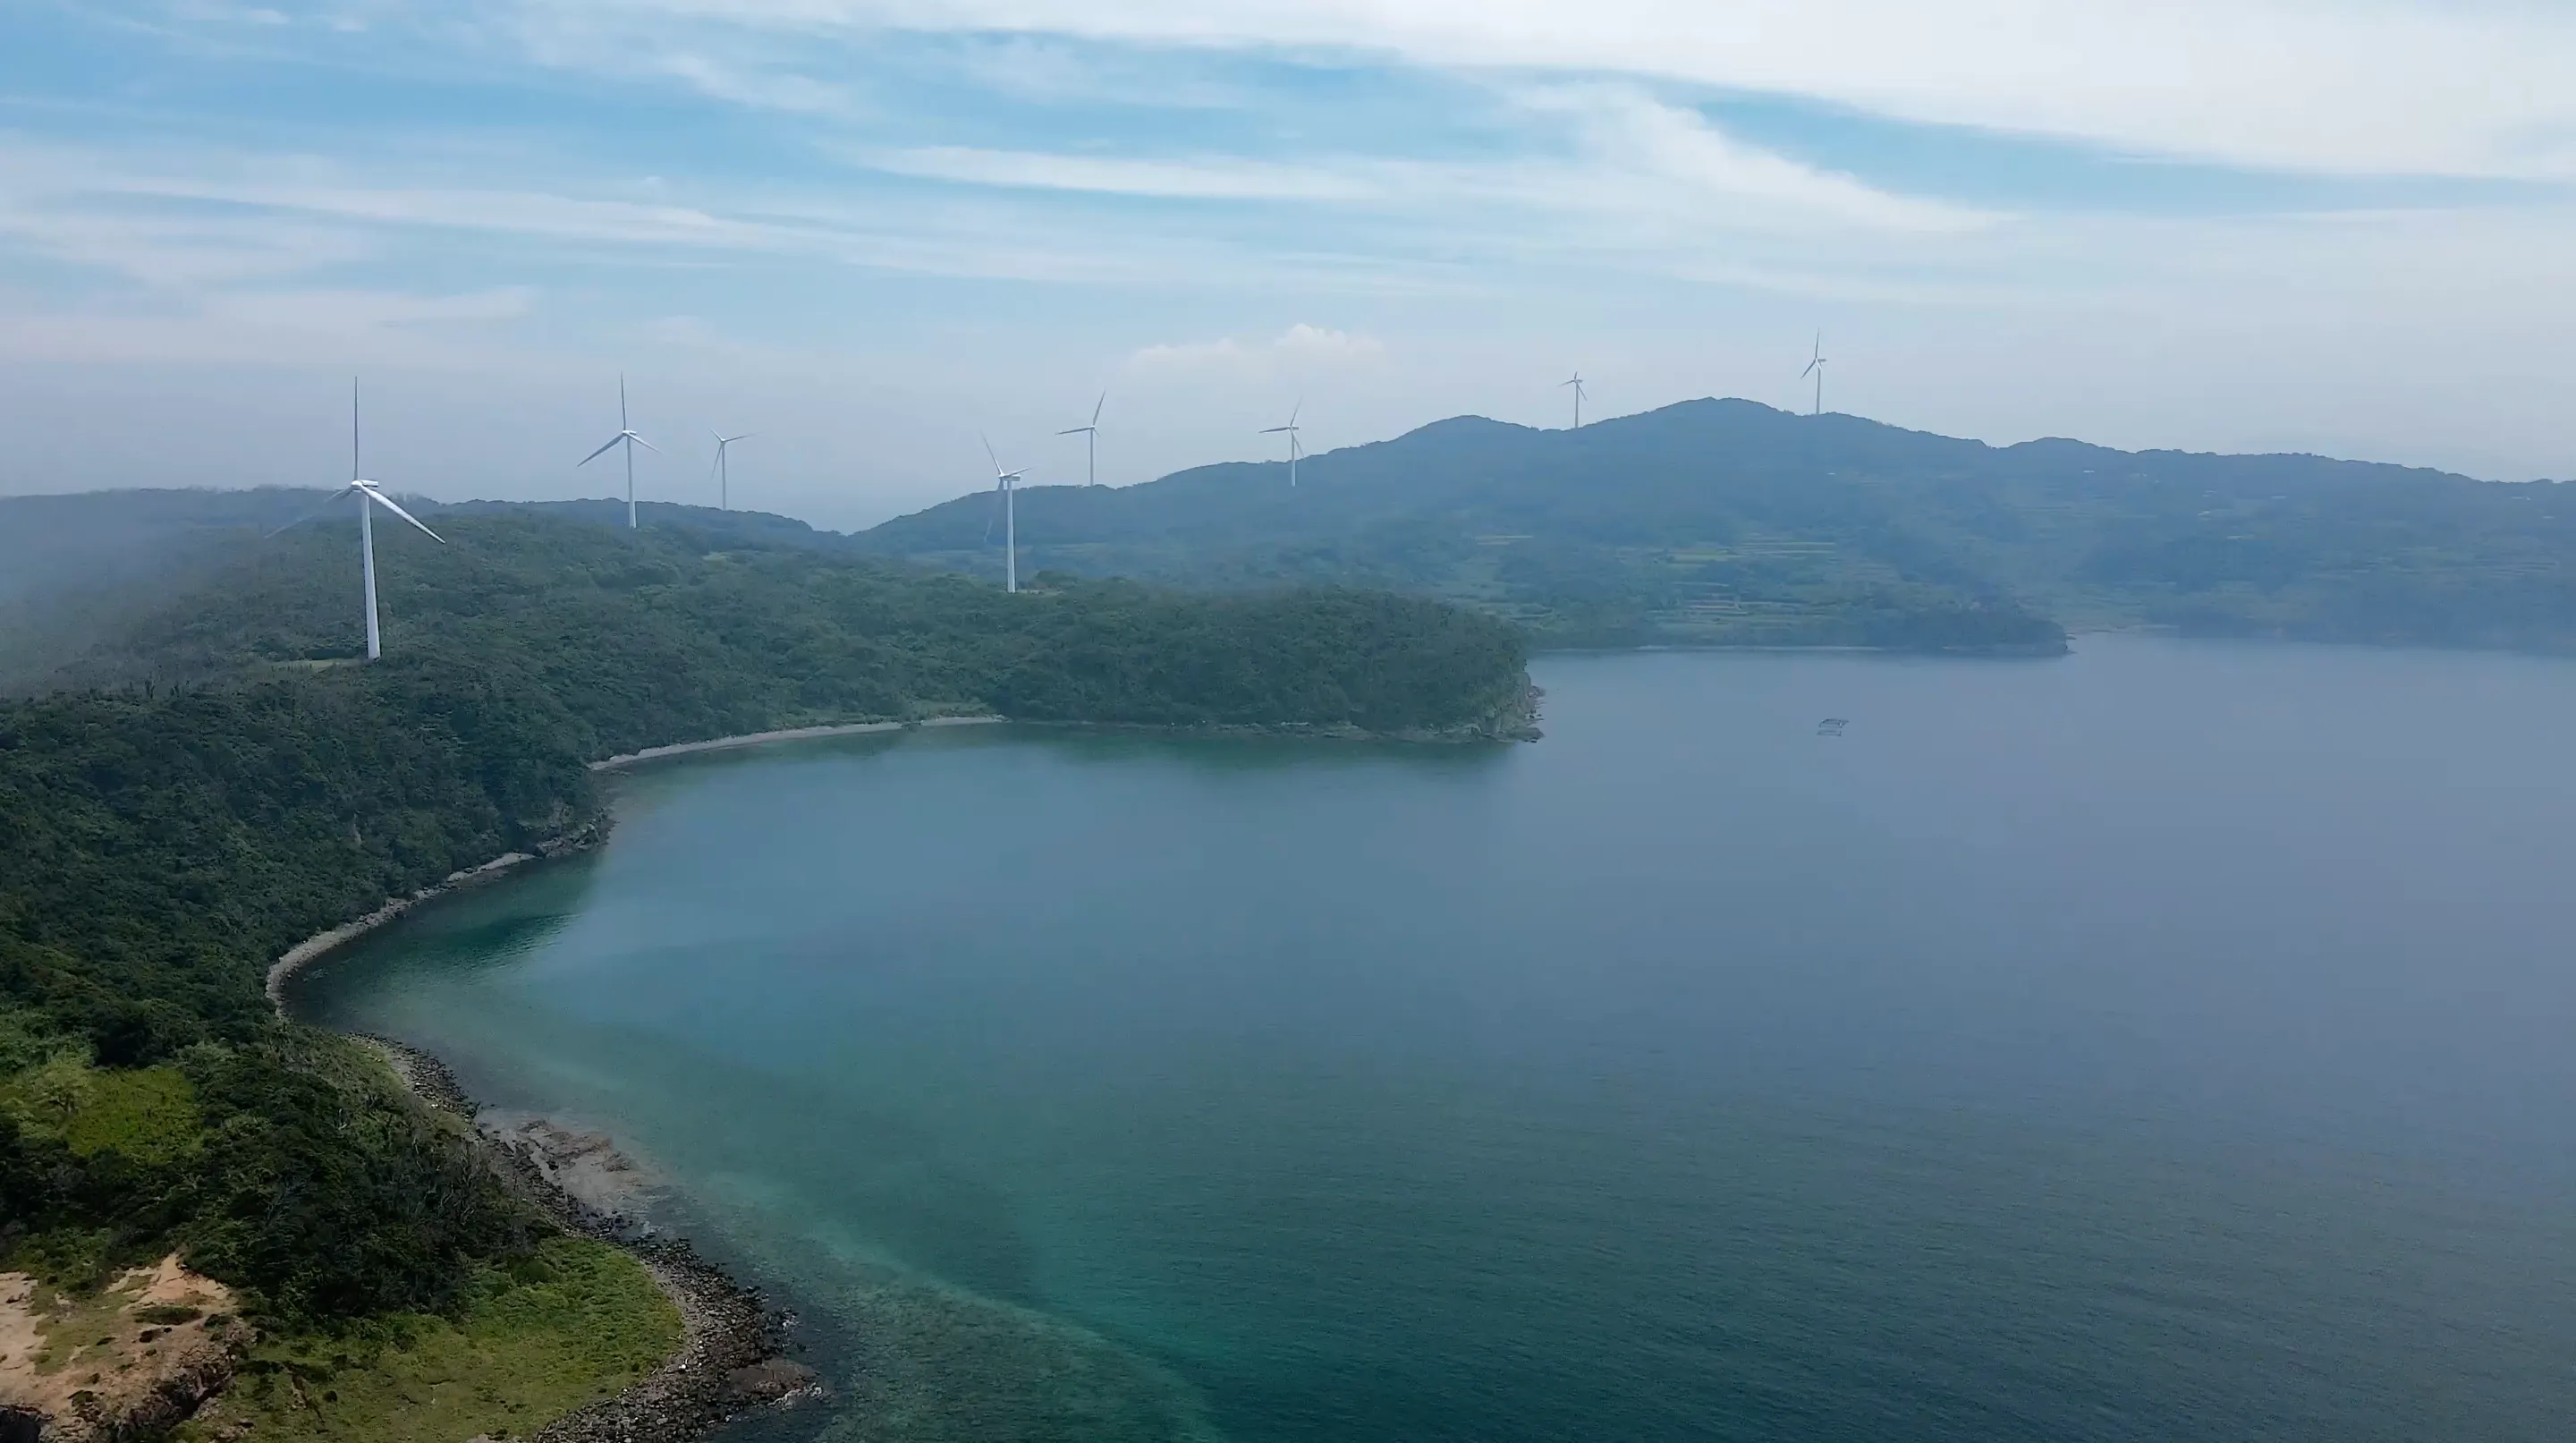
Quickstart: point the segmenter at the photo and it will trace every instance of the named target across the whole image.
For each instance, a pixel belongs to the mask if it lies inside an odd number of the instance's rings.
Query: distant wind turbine
[[[1105,391],[1096,404],[1090,423],[1083,427],[1073,428],[1058,432],[1059,436],[1082,434],[1086,435],[1087,453],[1087,484],[1096,486],[1096,442],[1099,419],[1105,403]]]
[[[1002,501],[1006,535],[1006,591],[1016,593],[1015,487],[1017,482],[1025,473],[1025,469],[1005,472],[999,465],[998,458],[990,444],[989,437],[984,437],[984,444],[996,472],[997,492]]]
[[[354,495],[360,498],[362,568],[367,659],[373,661],[381,657],[375,562],[372,540],[372,516],[374,507],[381,506],[444,545],[444,539],[383,494],[377,482],[362,477],[359,456],[359,383],[352,379],[352,481],[312,511],[269,533],[272,537],[322,513],[343,498]]]
[[[1302,409],[1302,400],[1294,408],[1287,424],[1281,427],[1265,429],[1258,434],[1285,434],[1288,439],[1289,482],[1293,489],[1296,485],[1297,469],[1302,450],[1299,434],[1298,416]]]
[[[748,433],[727,437],[711,428],[711,432],[717,443],[714,463],[712,469],[720,483],[720,509],[729,510],[729,472],[728,457],[730,444],[751,438],[757,433]]]
[[[621,372],[619,385],[621,430],[576,466],[584,466],[606,452],[621,445],[625,446],[625,466],[630,530],[638,526],[634,490],[633,447],[639,444],[658,453],[658,449],[647,442],[632,429],[628,417],[625,378]]]
[[[1577,369],[1570,380],[1560,383],[1560,387],[1572,387],[1574,402],[1574,429],[1580,429],[1582,422],[1582,403],[1586,394],[1583,378]]]
[[[1815,379],[1815,414],[1821,417],[1821,399],[1825,368],[1829,361],[1821,353],[1821,332],[1818,332],[1813,356],[1808,366],[1801,374],[1802,379],[1811,373]]]

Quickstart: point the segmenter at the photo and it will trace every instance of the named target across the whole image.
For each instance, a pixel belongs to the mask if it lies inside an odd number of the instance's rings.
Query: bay
[[[2576,991],[2566,890],[2576,665],[2545,659],[2087,637],[2061,662],[1668,654],[1545,658],[1546,741],[1466,750],[986,728],[816,744],[678,763],[621,780],[616,836],[604,851],[426,909],[304,979],[302,1014],[433,1049],[488,1103],[607,1129],[660,1180],[659,1214],[798,1309],[835,1405],[744,1425],[745,1437],[1322,1440],[1759,1439],[2558,1439],[2576,1410]]]

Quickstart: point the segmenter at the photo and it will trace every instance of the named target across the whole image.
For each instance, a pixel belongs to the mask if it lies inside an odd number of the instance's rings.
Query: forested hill
[[[1035,564],[1217,587],[1297,578],[1365,581],[1473,603],[1522,621],[1543,644],[1858,644],[1913,649],[2050,647],[2060,626],[2163,624],[2194,633],[2566,650],[2576,647],[2576,500],[2560,485],[2504,485],[2422,470],[2310,457],[2132,453],[2055,439],[1998,448],[1837,415],[1798,416],[1744,401],[1698,401],[1566,432],[1458,417],[1389,441],[1307,457],[1291,490],[1284,463],[1211,465],[1129,488],[1035,487],[1019,495],[1019,538]],[[864,533],[864,548],[982,572],[997,565],[989,495],[970,495]]]
[[[208,581],[126,627],[44,695],[0,703],[0,1262],[78,1281],[173,1246],[280,1317],[310,1320],[445,1304],[475,1272],[525,1244],[529,1226],[457,1148],[339,1043],[271,1023],[261,989],[267,964],[293,942],[507,851],[534,851],[582,832],[600,805],[589,760],[646,746],[803,724],[997,711],[1022,718],[1488,735],[1525,725],[1528,686],[1519,637],[1500,621],[1418,599],[1335,591],[1196,598],[1070,578],[1015,596],[960,576],[680,529],[628,532],[539,512],[441,513],[444,548],[398,525],[378,528],[386,658],[362,664],[354,517],[224,554]]]

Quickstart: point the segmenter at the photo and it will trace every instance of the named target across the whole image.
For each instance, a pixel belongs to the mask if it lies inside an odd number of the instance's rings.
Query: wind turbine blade
[[[998,457],[990,443],[989,436],[979,433],[979,438],[987,451],[989,460],[993,466],[998,480],[1003,474],[998,462]]]
[[[1078,428],[1072,428],[1058,432],[1057,435],[1062,436],[1077,434],[1084,434],[1092,431],[1097,428],[1090,426]]]
[[[644,446],[648,450],[653,451],[660,455],[659,449],[639,436],[628,431],[626,438],[632,440],[635,444]]]
[[[1272,434],[1293,433],[1295,428],[1287,426],[1272,428],[1265,428],[1257,434]]]
[[[324,501],[313,509],[282,525],[264,534],[263,539],[269,539],[315,518],[322,514],[357,488],[354,484],[337,489]]]
[[[617,446],[625,437],[624,432],[612,438],[577,464],[577,467],[585,465]]]
[[[753,439],[757,433],[743,433],[735,436],[720,438],[721,443],[727,445],[747,439]]]
[[[445,540],[389,498],[373,488],[353,488],[360,490],[366,499],[381,505],[443,545]]]
[[[1104,390],[1096,402],[1094,414],[1091,420],[1091,428],[1096,428],[1104,407],[1106,394]]]

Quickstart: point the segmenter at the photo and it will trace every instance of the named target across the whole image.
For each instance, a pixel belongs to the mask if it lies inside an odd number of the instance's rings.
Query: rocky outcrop
[[[0,1439],[19,1443],[133,1443],[162,1436],[230,1382],[254,1335],[233,1316],[233,1297],[222,1285],[187,1271],[173,1255],[154,1267],[129,1271],[94,1296],[65,1297],[41,1288],[26,1274],[0,1274]]]

